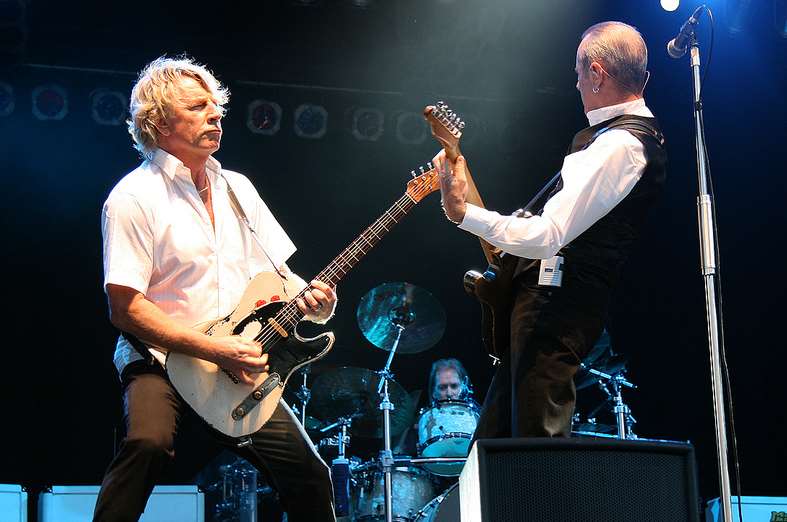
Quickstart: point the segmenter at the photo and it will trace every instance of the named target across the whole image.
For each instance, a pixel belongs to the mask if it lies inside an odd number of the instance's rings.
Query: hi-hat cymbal
[[[322,375],[316,379],[312,388],[311,407],[316,416],[330,424],[342,417],[353,417],[350,429],[352,434],[369,437],[383,437],[383,413],[379,408],[381,399],[377,391],[380,375],[368,369],[352,367],[342,367]],[[389,380],[388,393],[394,408],[390,413],[391,435],[396,436],[414,423],[415,407],[406,391],[395,380]]]
[[[381,284],[368,292],[361,300],[357,309],[357,319],[359,327],[366,339],[380,349],[387,351],[391,350],[398,334],[400,325],[404,327],[396,352],[402,353],[416,353],[429,349],[440,340],[445,330],[446,318],[442,305],[427,291],[410,283],[400,282]]]

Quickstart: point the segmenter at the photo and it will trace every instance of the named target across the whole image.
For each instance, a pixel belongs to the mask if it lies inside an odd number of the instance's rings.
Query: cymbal
[[[350,432],[356,435],[368,437],[383,437],[383,413],[379,408],[381,399],[377,392],[377,388],[380,378],[379,374],[367,369],[352,367],[342,367],[322,375],[316,379],[313,385],[310,406],[317,417],[329,424],[341,417],[353,417]],[[389,380],[388,393],[394,408],[390,413],[391,435],[396,436],[412,425],[415,413],[415,406],[402,386],[393,380]]]
[[[357,309],[357,320],[360,330],[369,342],[382,350],[390,351],[399,331],[398,324],[404,327],[396,352],[401,353],[416,353],[429,349],[440,340],[445,330],[446,318],[442,305],[427,291],[410,283],[400,282],[380,284],[362,297]]]

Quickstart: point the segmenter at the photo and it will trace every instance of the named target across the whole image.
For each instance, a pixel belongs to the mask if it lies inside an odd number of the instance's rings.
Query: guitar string
[[[355,256],[360,252],[364,255],[376,245],[364,235],[369,231],[379,239],[383,239],[376,232],[388,231],[383,218],[387,216],[396,224],[407,215],[418,202],[405,193],[377,220],[363,231],[356,240],[352,243],[335,258],[323,274],[331,281],[340,271],[346,275],[347,271],[341,269],[341,262],[352,267],[351,261],[345,258],[346,254],[352,256],[357,263],[361,260]],[[284,307],[277,315],[280,320],[289,322],[302,314],[295,304],[295,299],[302,297],[309,288],[306,287],[290,301]],[[265,325],[255,338],[259,342],[264,346],[279,334],[274,327]],[[423,197],[432,191],[430,185],[416,189],[416,196],[420,195]],[[366,251],[361,246],[360,238],[372,247]],[[399,216],[391,214],[391,210],[398,211]],[[423,194],[424,188],[428,191]],[[292,324],[297,324],[299,319]]]
[[[349,253],[357,262],[361,260],[355,255],[360,252],[366,253],[360,245],[359,239],[363,238],[371,247],[375,246],[363,235],[370,231],[375,235],[385,229],[385,222],[382,218],[388,216],[394,223],[398,223],[397,217],[390,212],[394,210],[401,214],[398,219],[402,219],[415,205],[406,194],[398,200],[377,220],[363,231],[359,237],[339,254],[331,263],[324,275],[331,280],[337,275],[339,270],[346,274],[348,272],[340,269],[340,260],[347,264],[351,263],[345,256]],[[302,313],[294,303],[296,299],[302,297],[308,288],[307,286],[276,315],[281,319],[289,322]],[[273,327],[264,326],[262,330],[255,338],[264,345],[280,334]],[[404,205],[408,200],[412,203],[408,209]]]
[[[355,241],[336,257],[322,275],[332,282],[341,271],[344,276],[348,271],[341,268],[342,262],[346,266],[353,267],[352,261],[345,256],[350,255],[358,263],[362,257],[357,258],[358,253],[366,254],[370,250],[364,250],[361,240],[365,241],[372,248],[377,245],[367,233],[371,232],[379,241],[383,238],[376,232],[388,231],[383,218],[388,215],[390,221],[397,225],[418,202],[405,194],[387,210],[381,218],[365,229]],[[296,319],[290,326],[295,326],[302,316],[302,314],[295,304],[293,299],[277,315],[279,319],[289,322]],[[279,334],[272,327],[265,331],[261,331],[257,336],[264,344]],[[415,195],[423,197],[432,191],[429,185],[420,187],[414,191]],[[302,290],[295,298],[302,297],[308,287]]]

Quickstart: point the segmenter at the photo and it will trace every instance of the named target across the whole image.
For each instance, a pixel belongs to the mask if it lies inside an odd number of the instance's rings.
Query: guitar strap
[[[274,269],[281,279],[287,280],[287,278],[276,265],[268,253],[251,224],[228,180],[221,171],[219,174],[224,180],[226,184],[231,205],[239,220],[246,225],[250,232],[252,237],[263,252]]]
[[[250,232],[252,237],[263,252],[273,268],[280,278],[287,280],[286,276],[273,261],[264,246],[250,222],[229,182],[224,174],[219,171],[219,174],[225,182],[227,186],[227,190],[231,205],[239,220],[246,225]],[[147,364],[152,365],[158,362],[145,344],[132,334],[121,330],[120,333],[128,342],[143,358]]]
[[[623,115],[608,125],[596,131],[591,138],[582,148],[575,152],[587,149],[600,135],[607,131],[615,129],[632,130],[638,131],[649,135],[663,145],[664,141],[662,133],[652,126],[638,119],[634,120],[625,118],[628,115]],[[518,217],[527,217],[527,214],[533,215],[533,208],[550,189],[554,189],[549,194],[550,197],[562,188],[561,170],[547,182],[547,183],[525,206],[517,210],[514,214]]]

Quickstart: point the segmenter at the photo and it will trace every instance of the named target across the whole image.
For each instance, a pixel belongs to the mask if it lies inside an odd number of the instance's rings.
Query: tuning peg
[[[419,166],[420,173],[423,174],[425,173],[425,170],[423,166]]]
[[[458,123],[458,128],[461,130],[463,130],[465,126],[465,123],[462,121],[460,121],[459,125]]]
[[[417,176],[416,172],[414,171],[416,170],[411,170],[411,173],[410,173],[413,178],[416,178]]]
[[[427,165],[427,170],[431,171],[434,168],[431,162],[428,162]]]

